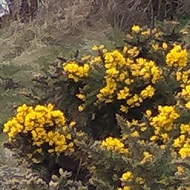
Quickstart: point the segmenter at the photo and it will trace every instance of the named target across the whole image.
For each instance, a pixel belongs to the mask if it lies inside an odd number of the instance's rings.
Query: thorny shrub
[[[10,143],[15,148],[22,151],[25,157],[29,157],[29,162],[36,168],[45,167],[48,173],[46,180],[49,185],[59,189],[67,187],[69,181],[62,183],[65,179],[60,176],[64,173],[60,168],[73,172],[67,176],[76,182],[75,190],[80,184],[85,189],[116,189],[120,190],[141,189],[186,189],[190,187],[189,181],[190,133],[190,121],[189,117],[190,109],[190,89],[188,52],[186,47],[175,38],[165,41],[165,34],[157,29],[142,28],[136,24],[132,29],[131,33],[126,35],[125,43],[114,50],[108,50],[103,46],[93,46],[94,53],[82,57],[78,56],[78,52],[69,60],[59,57],[59,60],[50,66],[50,70],[43,76],[34,79],[34,89],[25,95],[39,101],[33,103],[48,105],[31,107],[24,104],[18,108],[16,116],[7,122],[4,126],[4,132],[8,133]],[[188,31],[181,31],[181,33],[188,35]],[[55,104],[56,110],[54,110],[52,104]],[[52,181],[51,174],[55,177]],[[51,168],[47,161],[51,163]]]

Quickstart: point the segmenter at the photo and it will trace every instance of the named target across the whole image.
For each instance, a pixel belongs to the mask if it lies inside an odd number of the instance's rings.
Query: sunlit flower
[[[105,147],[109,150],[110,150],[122,153],[128,153],[128,149],[124,147],[124,145],[120,140],[116,138],[109,137],[107,138],[106,139],[102,141],[101,146],[101,147]]]
[[[140,32],[141,28],[137,25],[133,25],[132,30],[133,32],[138,33]]]
[[[124,173],[123,172],[121,179],[119,180],[124,181],[128,181],[128,182],[132,181],[133,177],[132,172],[128,171]]]

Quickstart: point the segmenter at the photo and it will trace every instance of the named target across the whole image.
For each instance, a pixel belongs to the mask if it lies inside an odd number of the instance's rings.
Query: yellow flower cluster
[[[124,72],[120,72],[124,65],[128,64],[130,63],[127,63],[123,55],[117,50],[116,50],[112,52],[106,52],[104,55],[104,59],[106,71],[105,80],[105,88],[104,86],[101,90],[100,88],[100,93],[98,94],[97,95],[98,100],[101,102],[109,103],[113,101],[114,94],[117,89],[117,81],[115,81],[119,78],[121,80],[126,80],[124,79],[128,76],[128,72],[122,71]]]
[[[113,101],[114,93],[116,90],[116,83],[114,79],[107,78],[106,81],[106,86],[100,90],[100,93],[98,94],[97,95],[98,100],[102,102],[109,103]]]
[[[183,88],[181,93],[180,94],[183,98],[184,99],[187,101],[190,101],[190,84],[188,85],[187,85]]]
[[[187,142],[182,146],[184,147],[180,148],[179,153],[181,156],[181,158],[185,158],[190,157],[190,143],[187,143]]]
[[[123,188],[119,187],[118,190],[131,190],[131,187],[129,186],[124,186]]]
[[[132,32],[139,33],[141,29],[140,26],[136,25],[133,25],[132,30]]]
[[[112,51],[114,52],[106,52],[104,55],[104,60],[105,64],[106,72],[108,75],[109,77],[109,72],[110,74],[113,69],[116,73],[114,73],[116,76],[117,77],[119,73],[119,70],[115,69],[118,67],[118,69],[123,68],[124,65],[129,65],[131,61],[129,60],[126,61],[125,57],[122,54],[122,53],[117,50]]]
[[[190,157],[190,136],[189,138],[190,132],[190,124],[181,124],[180,127],[180,133],[181,135],[175,139],[174,140],[173,146],[178,149],[178,152],[182,158]]]
[[[160,78],[161,74],[161,70],[155,65],[154,61],[149,61],[143,58],[138,58],[135,63],[130,65],[130,69],[132,74],[132,76],[136,77],[140,77],[145,81],[150,80],[154,85]]]
[[[155,28],[152,29],[140,28],[141,34],[140,32],[142,38],[143,37],[147,37],[151,35],[152,36],[156,39],[158,39],[161,35],[162,37],[163,33],[159,31]],[[165,44],[161,46],[164,48],[167,46]],[[135,32],[134,30],[133,32]]]
[[[50,133],[49,131],[46,138],[46,142],[50,145],[48,146],[53,147],[47,151],[50,153],[55,152],[59,154],[60,153],[68,149],[72,152],[74,151],[73,146],[74,146],[73,142],[67,143],[67,140],[71,140],[71,134],[63,135],[65,134],[61,134],[57,131],[55,132],[50,131]],[[66,130],[65,128],[64,130]]]
[[[150,85],[147,86],[147,87],[140,92],[140,95],[136,94],[135,93],[132,97],[129,93],[129,89],[128,87],[124,87],[124,89],[119,91],[119,93],[117,95],[117,99],[119,100],[128,98],[127,100],[126,102],[128,106],[130,106],[132,108],[136,106],[136,107],[140,106],[140,105],[143,101],[144,100],[148,98],[152,98],[155,92],[155,89]],[[121,112],[123,107],[124,110],[124,106],[122,104],[121,108]],[[128,110],[127,108],[126,106],[126,110]],[[122,111],[125,112],[127,111]],[[131,97],[129,98],[127,97]]]
[[[129,171],[128,171],[124,173],[123,172],[121,179],[119,180],[123,181],[126,181],[131,182],[133,178],[133,174]]]
[[[131,95],[129,93],[130,89],[127,87],[122,88],[124,89],[119,90],[119,92],[117,94],[117,99],[119,100],[123,100],[124,98],[124,100]]]
[[[136,106],[137,107],[139,107],[143,101],[145,99],[150,98],[154,95],[155,91],[155,89],[150,85],[148,85],[145,89],[140,92],[140,95],[136,94],[135,93],[132,97],[130,93],[129,95],[129,89],[128,87],[124,87],[124,89],[120,90],[117,95],[117,98],[118,100],[127,99],[126,102],[127,105],[132,108]],[[127,107],[123,105],[122,104],[120,110],[124,112],[127,112],[128,111],[128,107]]]
[[[161,47],[159,44],[160,43],[153,43],[152,46],[153,51],[155,51],[155,52],[159,50],[165,50],[163,51],[167,50],[168,46],[167,43],[163,42]]]
[[[180,154],[181,158],[185,158],[190,157],[190,139],[185,139],[185,136],[183,135],[182,134],[179,138],[175,139],[174,143],[174,147],[176,147],[180,145],[178,144],[182,144],[182,145],[179,149],[178,153]]]
[[[48,104],[48,106],[44,106],[38,105],[34,108],[25,104],[21,105],[23,106],[18,107],[17,111],[17,115],[10,120],[6,123],[5,122],[3,132],[8,133],[9,139],[10,141],[17,137],[17,135],[22,133],[25,134],[30,134],[32,139],[33,145],[33,146],[37,146],[38,148],[42,147],[43,144],[48,143],[50,147],[50,152],[56,151],[54,152],[59,153],[65,151],[63,150],[69,149],[73,152],[73,143],[71,143],[67,144],[67,140],[71,140],[71,134],[67,133],[66,119],[63,113],[59,110],[53,110],[53,106],[52,104]],[[40,151],[38,152],[42,152],[41,148]],[[25,139],[28,140],[29,142],[29,139]]]
[[[78,82],[80,78],[84,78],[88,76],[89,72],[89,65],[87,64],[82,65],[84,66],[80,66],[75,62],[69,62],[65,65],[64,65],[63,69],[65,73],[66,72],[68,74],[68,78],[72,79],[76,82]]]
[[[146,151],[144,152],[143,153],[143,159],[141,160],[141,164],[145,164],[145,163],[153,161],[154,157],[153,155]]]
[[[93,45],[92,50],[96,51],[99,50],[105,50],[104,47],[104,45],[100,45],[100,46]]]
[[[83,94],[77,94],[76,97],[83,101],[87,100],[86,99],[85,95]]]
[[[186,136],[184,134],[182,135],[181,135],[177,138],[174,140],[173,146],[176,147],[182,147],[186,140]]]
[[[117,138],[110,137],[106,138],[106,139],[102,141],[101,146],[101,147],[105,147],[106,149],[121,153],[128,153],[128,149],[124,147],[124,144]]]
[[[127,56],[131,58],[135,58],[139,55],[140,51],[139,51],[137,46],[134,46],[130,48],[128,48],[125,46],[124,45],[123,52],[126,56]]]
[[[188,70],[181,71],[177,71],[176,74],[176,79],[179,83],[181,88],[181,91],[176,94],[176,98],[178,99],[177,104],[180,105],[186,105],[184,106],[188,109],[190,109],[190,82],[189,77],[190,73],[190,69],[186,69]]]
[[[155,89],[150,85],[149,85],[143,90],[142,90],[140,94],[143,99],[150,98],[154,95],[155,91]]]
[[[117,50],[112,51],[114,52],[106,52],[104,55],[105,77],[105,86],[101,89],[97,95],[98,102],[110,103],[114,101],[117,96],[117,100],[126,100],[126,105],[121,105],[120,111],[124,112],[128,112],[129,107],[134,108],[132,107],[139,106],[143,101],[143,99],[150,98],[154,95],[155,90],[150,84],[142,91],[140,95],[136,94],[133,94],[130,88],[130,85],[135,84],[136,80],[141,80],[147,83],[151,82],[151,83],[155,84],[160,78],[161,71],[155,64],[153,61],[149,61],[142,58],[138,58],[134,60],[130,58],[126,58],[122,53]],[[134,58],[138,53],[138,49],[134,47],[131,50],[124,46],[123,53],[127,55]]]
[[[181,87],[184,87],[184,85],[189,83],[189,79],[190,69],[188,69],[184,71],[179,70],[175,73],[176,75],[176,80],[180,82],[181,83]]]
[[[180,132],[181,134],[185,134],[190,135],[190,124],[181,124],[180,128]]]
[[[127,99],[126,103],[128,103],[126,104],[132,108],[136,106],[137,106],[137,107],[141,105],[139,104],[143,102],[143,101],[142,97],[140,95],[136,94],[134,94],[134,95]]]
[[[174,45],[173,49],[171,49],[169,53],[168,53],[166,57],[166,61],[167,65],[171,67],[175,67],[178,68],[176,67],[182,68],[186,66],[187,64],[187,50],[185,49],[183,50],[180,45]]]
[[[125,186],[123,188],[119,187],[118,190],[131,190],[132,188],[132,187],[127,185],[126,187],[126,183],[133,184],[133,183],[137,183],[137,184],[141,185],[145,184],[145,180],[141,177],[135,177],[132,173],[131,171],[125,171],[127,172],[123,173],[121,178],[120,179],[124,186],[125,183]]]
[[[159,114],[157,116],[153,117],[151,123],[150,121],[150,125],[152,125],[155,129],[155,134],[159,134],[162,128],[163,129],[165,130],[163,131],[171,131],[175,120],[180,117],[179,116],[179,115],[175,110],[174,106],[158,106],[158,108]]]
[[[83,102],[85,102],[86,98],[86,96],[84,94],[80,93],[81,94],[76,94],[76,97],[82,101]],[[82,104],[78,106],[78,111],[80,112],[84,111],[85,108],[85,104]]]
[[[150,118],[150,124],[154,129],[154,133],[155,135],[151,137],[152,142],[153,141],[158,139],[162,139],[165,142],[170,139],[169,138],[167,132],[171,131],[174,127],[174,121],[179,118],[179,115],[175,110],[174,106],[158,106],[158,108],[159,114],[157,116]]]

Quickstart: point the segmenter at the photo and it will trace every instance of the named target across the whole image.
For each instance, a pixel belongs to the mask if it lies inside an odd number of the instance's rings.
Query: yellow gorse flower
[[[174,138],[173,147],[177,148],[178,152],[181,157],[181,158],[185,158],[190,157],[190,137],[189,139],[190,131],[190,124],[185,124],[181,123],[180,128],[180,133],[181,135],[175,139]]]
[[[177,168],[177,172],[181,174],[185,173],[184,168],[182,166],[178,166]]]
[[[106,138],[106,139],[102,141],[101,146],[101,147],[105,147],[106,149],[122,153],[128,153],[128,149],[124,147],[124,145],[119,139],[111,137],[110,137]]]
[[[85,101],[86,98],[84,94],[78,94],[75,96],[83,101]]]
[[[156,51],[160,48],[159,47],[158,43],[156,43],[152,45],[153,50]]]
[[[121,178],[119,179],[122,181],[126,181],[131,182],[133,178],[133,176],[131,172],[130,171],[126,171],[128,172],[123,173]]]
[[[158,108],[159,114],[156,116],[150,118],[150,124],[154,129],[154,135],[150,137],[151,142],[152,141],[155,141],[159,139],[163,141],[164,143],[168,142],[169,138],[168,134],[167,133],[175,128],[174,121],[179,118],[179,115],[175,110],[174,106],[159,106]]]
[[[78,111],[81,112],[85,109],[85,105],[83,104],[79,106],[78,107]]]
[[[105,72],[105,86],[101,89],[97,95],[98,102],[102,102],[109,103],[113,102],[115,97],[119,100],[126,100],[127,105],[123,105],[121,107],[121,111],[127,112],[127,106],[133,107],[138,106],[142,103],[143,99],[150,98],[154,95],[154,89],[152,86],[148,86],[142,93],[143,98],[136,94],[132,95],[128,86],[135,82],[135,77],[141,78],[141,80],[146,81],[150,80],[154,85],[160,78],[161,71],[160,70],[153,61],[149,61],[142,58],[138,58],[134,61],[128,58],[125,58],[123,54],[117,50],[112,51],[114,52],[107,52],[104,54]],[[134,52],[138,51],[136,46],[131,49],[125,48],[125,53],[129,54],[129,56],[135,57]],[[122,81],[124,84],[123,89],[118,87]],[[129,73],[133,74],[131,77]]]
[[[131,190],[131,187],[129,186],[125,186],[122,188],[120,187],[116,190]]]
[[[182,134],[186,134],[190,135],[190,124],[181,124],[180,127],[180,133]]]
[[[134,137],[139,137],[139,135],[138,131],[133,131],[135,132],[131,133],[131,136]]]
[[[182,93],[181,91],[178,95],[186,101],[188,103],[185,104],[186,108],[190,109],[189,108],[190,94],[190,84],[185,85],[185,83],[183,88],[182,86]]]
[[[186,142],[183,146],[184,147],[180,148],[179,153],[181,157],[181,158],[185,158],[190,157],[190,143]]]
[[[143,164],[147,162],[151,162],[153,159],[154,158],[152,154],[151,155],[148,151],[144,151],[143,154],[143,159],[141,160],[141,164]]]
[[[138,33],[139,33],[141,29],[140,26],[136,25],[133,25],[132,30],[133,32]]]
[[[4,124],[4,127],[3,132],[8,134],[9,140],[11,141],[16,138],[17,138],[17,135],[22,133],[25,134],[30,134],[32,139],[32,145],[35,146],[39,147],[36,152],[41,153],[42,149],[40,148],[43,144],[48,143],[51,148],[50,148],[49,152],[55,152],[59,154],[67,149],[73,151],[73,144],[66,144],[68,143],[67,139],[71,141],[71,134],[68,133],[67,130],[61,130],[62,126],[66,126],[62,129],[67,128],[66,123],[66,119],[63,113],[59,110],[54,110],[52,104],[48,104],[48,106],[44,106],[38,105],[34,108],[25,104],[24,104],[17,109],[17,115],[10,120],[8,122]],[[56,131],[57,127],[59,129]]]
[[[187,51],[186,49],[182,49],[180,45],[174,45],[173,50],[172,48],[168,54],[167,54],[166,58],[166,62],[168,66],[173,67],[177,67],[182,68],[186,66],[187,64]]]
[[[163,42],[162,47],[165,51],[168,47],[167,43]]]
[[[125,99],[129,96],[130,96],[129,92],[129,88],[128,87],[124,87],[124,89],[120,90],[117,94],[117,99],[120,100]]]
[[[141,91],[140,95],[141,95],[143,99],[150,98],[154,95],[155,91],[155,89],[150,85],[148,85],[145,89]]]
[[[150,35],[150,30],[145,30],[147,31],[143,31],[142,30],[141,35],[146,36]]]
[[[180,135],[178,138],[174,139],[174,141],[173,146],[176,147],[182,147],[186,140],[186,139],[185,135]]]
[[[127,52],[130,57],[134,57],[139,56],[137,55],[141,52],[137,49],[139,48],[135,46],[129,49],[128,50]]]
[[[189,79],[190,69],[186,70],[181,72],[181,76],[179,80],[181,80],[182,83],[187,84],[189,83]],[[182,88],[182,85],[181,86]]]
[[[157,116],[153,117],[151,123],[150,121],[150,125],[152,125],[155,129],[155,134],[159,134],[163,128],[164,131],[168,131],[172,130],[173,125],[175,120],[179,118],[179,115],[175,110],[173,106],[159,106],[158,108],[159,114]]]
[[[75,62],[69,62],[65,65],[64,65],[63,69],[65,73],[66,72],[68,74],[68,78],[72,79],[76,82],[79,82],[77,81],[81,78],[84,78],[88,76],[89,72],[89,65],[87,64],[82,65],[84,66],[80,66]]]

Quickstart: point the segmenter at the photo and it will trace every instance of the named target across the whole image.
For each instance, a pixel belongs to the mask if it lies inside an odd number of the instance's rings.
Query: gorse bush
[[[28,137],[32,137],[33,141],[32,145],[34,145],[38,147],[41,147],[46,141],[51,147],[52,145],[52,149],[48,149],[47,151],[51,153],[51,152],[55,152],[59,154],[61,152],[66,149],[70,147],[70,151],[72,150],[73,152],[72,148],[73,144],[71,142],[68,146],[67,139],[71,139],[71,135],[67,132],[67,127],[65,124],[65,118],[63,114],[63,113],[58,110],[53,111],[53,106],[49,104],[47,107],[41,106],[37,106],[33,109],[32,107],[29,107],[24,104],[23,106],[18,108],[16,117],[11,120],[6,124],[4,128],[4,132],[8,132],[8,135],[10,140],[16,136],[20,133],[26,134],[26,139],[28,139],[30,144],[31,140],[30,141]],[[55,127],[55,131],[51,128],[51,131],[48,130],[48,127],[53,127],[54,126],[58,126],[58,132]],[[37,149],[37,152],[42,152],[42,149]],[[59,127],[64,126],[62,129]],[[66,133],[66,136],[63,134]]]
[[[163,33],[155,29],[151,30],[147,29],[142,29],[137,26],[133,28],[133,33],[126,36],[125,44],[113,51],[109,51],[102,45],[93,47],[94,54],[81,57],[77,53],[69,60],[63,63],[64,58],[52,64],[48,73],[43,76],[34,79],[34,83],[36,96],[41,96],[39,104],[43,104],[48,101],[53,103],[60,109],[64,108],[65,113],[74,120],[78,120],[83,130],[85,125],[87,131],[91,130],[90,133],[97,137],[103,136],[105,137],[112,132],[119,135],[119,130],[116,126],[115,113],[123,114],[131,119],[135,118],[140,119],[145,111],[150,108],[154,108],[158,105],[167,104],[173,105],[176,103],[175,94],[181,88],[178,81],[172,77],[168,77],[173,69],[172,55],[176,54],[176,59],[179,59],[180,64],[187,64],[187,53],[185,49],[183,50],[177,43],[173,48],[173,44],[177,35],[174,34],[173,40],[164,41],[167,36],[171,37],[170,33]],[[177,39],[180,44],[180,39]],[[177,55],[176,51],[179,51]]]
[[[29,163],[31,167],[39,172],[50,189],[113,189],[123,190],[138,189],[186,189],[190,187],[189,180],[189,164],[190,151],[189,146],[190,140],[189,135],[190,127],[189,112],[190,114],[189,76],[190,72],[187,47],[182,41],[182,35],[190,35],[185,31],[174,30],[169,34],[158,29],[151,29],[134,25],[130,33],[126,35],[124,42],[114,49],[107,50],[103,45],[93,45],[91,54],[81,56],[78,51],[69,59],[58,57],[58,61],[50,65],[49,69],[44,75],[33,78],[33,88],[23,94],[32,99],[35,106],[23,105],[18,108],[16,116],[4,124],[4,132],[8,134],[10,140],[6,145],[13,149]]]

